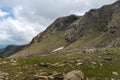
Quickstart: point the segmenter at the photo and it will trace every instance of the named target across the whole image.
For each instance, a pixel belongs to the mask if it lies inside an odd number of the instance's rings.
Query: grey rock
[[[80,63],[80,62],[75,65],[77,66],[82,66],[83,64],[84,63]]]
[[[9,76],[9,73],[7,73],[0,71],[0,79],[3,79],[7,76]]]
[[[60,64],[57,66],[62,67],[66,65],[67,64]]]
[[[95,65],[96,64],[98,63],[95,62],[90,62]]]
[[[49,63],[39,63],[38,66],[44,67],[48,67],[49,65]]]
[[[84,74],[79,70],[74,70],[70,72],[65,75],[63,80],[83,80],[84,78]]]
[[[46,76],[39,76],[39,80],[48,80],[48,77]]]
[[[119,75],[115,70],[114,72],[113,70],[112,75],[114,75],[118,76]]]
[[[104,60],[109,61],[113,60],[111,59],[113,58],[107,57],[105,58],[104,59]]]
[[[50,79],[54,79],[57,80],[55,79],[59,80],[63,80],[64,76],[64,74],[63,73],[59,73],[55,71],[51,73],[50,73],[48,77]]]

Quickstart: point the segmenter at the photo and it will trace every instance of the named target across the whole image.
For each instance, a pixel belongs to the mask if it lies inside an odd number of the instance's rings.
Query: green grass
[[[66,42],[65,43],[64,34],[66,33],[62,32],[58,32],[48,37],[44,38],[41,42],[37,43],[34,43],[29,46],[31,47],[28,47],[23,50],[19,52],[12,56],[19,56],[19,55],[23,56],[27,56],[28,54],[28,56],[33,55],[37,55],[50,53],[51,51],[57,48],[64,46]]]
[[[112,76],[112,72],[115,71],[120,75],[120,49],[115,48],[111,49],[100,49],[100,51],[92,54],[76,52],[67,54],[62,54],[64,53],[58,54],[52,54],[44,56],[33,57],[23,58],[16,59],[18,64],[19,65],[13,66],[11,65],[10,60],[11,59],[0,59],[0,63],[1,63],[5,61],[8,63],[0,65],[0,71],[6,72],[10,74],[8,77],[11,79],[16,80],[16,79],[21,80],[23,77],[23,80],[34,80],[35,78],[34,74],[35,75],[37,73],[41,75],[48,75],[49,73],[54,71],[67,73],[68,72],[74,70],[82,70],[84,72],[85,76],[85,80],[86,80],[87,77],[90,80],[110,80],[110,79]],[[66,65],[61,67],[59,66],[51,66],[47,67],[35,66],[35,64],[38,64],[42,62],[45,62],[53,64],[57,63],[61,64],[65,64]],[[83,64],[82,66],[77,67],[76,64],[77,63],[76,60],[80,60]],[[111,62],[103,59],[107,57],[111,57],[112,58]],[[71,59],[75,59],[75,61],[72,63],[68,64],[65,62],[69,62]],[[120,79],[120,76],[114,76],[119,79]],[[96,64],[92,64],[92,62],[96,62]],[[100,66],[101,63],[104,66]],[[22,72],[22,74],[19,74],[19,72]],[[42,73],[44,74],[41,74]]]
[[[70,48],[74,49],[78,48],[78,49],[82,48],[80,49],[84,48],[82,49],[87,48],[91,48],[96,45],[100,44],[106,37],[105,38],[105,34],[101,34],[100,32],[96,30],[97,31],[94,31],[87,35],[81,38],[75,42],[66,47],[66,51],[68,49],[72,49]]]

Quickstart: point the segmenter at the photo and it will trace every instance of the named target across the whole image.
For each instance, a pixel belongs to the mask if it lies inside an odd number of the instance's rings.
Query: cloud
[[[34,36],[38,34],[38,33],[42,31],[51,23],[57,18],[59,17],[68,15],[73,14],[77,14],[82,15],[87,11],[88,11],[93,8],[97,8],[101,7],[101,6],[106,4],[110,4],[116,1],[116,0],[80,0],[18,0],[0,0],[0,38],[0,45],[6,44],[4,45],[15,44],[22,44],[29,43]]]
[[[79,14],[83,14],[87,11],[92,8],[96,8],[100,7],[105,4],[109,4],[114,2],[117,0],[29,0],[31,1],[27,0],[18,0],[20,1],[16,0],[1,0],[0,3],[1,6],[5,6],[6,5],[13,8],[19,5],[23,6],[23,11],[22,9],[21,15],[25,17],[30,18],[30,20],[37,21],[35,20],[37,19],[30,16],[34,14],[33,13],[39,17],[41,17],[45,18],[45,21],[46,19],[48,23],[50,19],[51,20],[53,21],[53,19],[57,19],[56,18],[61,16],[70,14],[78,12],[77,13],[79,12]],[[48,24],[43,22],[44,26],[45,25]]]
[[[5,32],[4,31],[0,32],[1,41],[2,39],[3,41],[6,40],[10,40],[11,35],[9,35]]]
[[[2,12],[4,11],[0,10],[0,17],[2,17],[7,15],[7,12]]]
[[[8,18],[2,20],[2,22],[0,22],[0,38],[1,36],[0,41],[0,43],[5,44],[20,44],[18,45],[23,44],[25,44],[30,42],[32,38],[36,35],[41,31],[46,28],[44,27],[40,24],[38,23],[40,22],[35,22],[33,23],[28,20],[25,18],[21,16],[20,17],[20,13],[22,9],[22,7],[20,6],[18,6],[13,9],[13,13],[15,17],[16,18],[12,18],[10,15]],[[10,12],[6,13],[9,14],[9,13]]]

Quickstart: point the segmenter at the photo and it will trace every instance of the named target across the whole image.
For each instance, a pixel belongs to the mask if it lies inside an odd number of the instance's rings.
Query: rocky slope
[[[64,47],[64,50],[61,51],[65,52],[68,51],[72,52],[78,49],[79,50],[90,49],[94,47],[95,48],[114,47],[120,47],[120,1],[118,0],[118,1],[110,5],[106,5],[98,9],[93,9],[88,12],[83,16],[82,17],[80,16],[72,15],[64,17],[59,18],[49,26],[48,27],[45,31],[39,34],[34,38],[33,39],[29,45],[22,50],[19,51],[14,55],[10,57],[19,57],[34,56],[44,54],[48,54],[55,50],[57,50]]]
[[[97,32],[95,33],[106,34],[104,35],[109,36],[107,40],[108,42],[109,40],[108,44],[105,39],[103,42],[105,44],[101,44],[101,41],[100,43],[101,45],[106,46],[110,45],[113,46],[120,46],[119,41],[120,43],[120,32],[119,34],[120,30],[120,1],[119,1],[115,2],[116,3],[110,5],[106,5],[102,7],[99,9],[93,9],[86,13],[82,19],[82,21],[81,19],[78,25],[75,24],[71,26],[73,27],[72,29],[74,30],[71,30],[71,27],[68,31],[67,37],[66,37],[68,41],[72,41],[72,42],[81,38],[81,37],[90,36],[88,35],[94,33]],[[98,46],[98,44],[95,45]],[[76,28],[74,27],[77,26]],[[112,38],[113,37],[115,38]]]
[[[29,45],[28,46],[28,47],[23,50],[22,50],[16,54],[12,56],[13,58],[13,56],[17,57],[21,56],[20,57],[30,56],[34,56],[44,54],[48,54],[50,53],[57,48],[59,48],[67,45],[67,43],[65,39],[65,32],[69,27],[70,25],[81,18],[80,16],[73,15],[69,15],[71,16],[61,17],[57,19],[49,26],[48,27],[45,31],[39,34],[34,38],[33,39]]]
[[[72,43],[68,46],[66,48],[64,52],[70,52],[79,51],[87,49],[96,48],[115,47],[120,47],[120,1],[118,0],[118,1],[110,5],[106,5],[98,9],[93,9],[88,12],[86,12],[86,13],[81,20],[77,21],[73,24],[71,26],[66,32],[67,34],[66,33],[66,38],[67,42],[68,42]]]

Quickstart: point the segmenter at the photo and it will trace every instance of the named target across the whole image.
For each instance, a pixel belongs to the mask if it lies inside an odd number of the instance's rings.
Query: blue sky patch
[[[14,12],[13,14],[13,9],[9,7],[4,7],[0,8],[0,10],[7,13],[5,16],[0,16],[0,21],[4,20],[2,19],[6,19],[10,18],[15,19]]]

